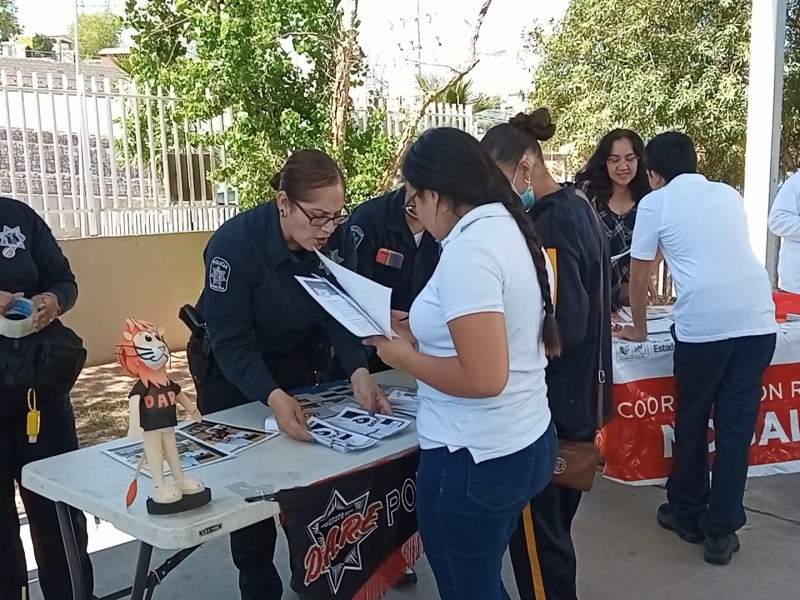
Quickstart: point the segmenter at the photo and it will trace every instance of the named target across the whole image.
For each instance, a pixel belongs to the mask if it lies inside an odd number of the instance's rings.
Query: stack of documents
[[[308,429],[311,436],[316,442],[337,451],[345,453],[369,448],[375,444],[376,440],[363,435],[352,433],[313,417],[308,422]]]
[[[379,440],[387,438],[401,432],[411,425],[411,421],[400,417],[377,414],[372,415],[363,409],[354,407],[343,409],[338,415],[323,420],[327,423],[348,431]]]
[[[394,414],[403,417],[416,418],[418,412],[420,401],[419,397],[412,392],[397,389],[389,390],[388,400]]]

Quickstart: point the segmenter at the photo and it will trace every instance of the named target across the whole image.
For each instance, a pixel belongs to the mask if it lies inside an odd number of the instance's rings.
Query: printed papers
[[[392,339],[391,316],[391,298],[392,290],[350,270],[338,264],[316,251],[323,264],[331,273],[350,298],[356,302],[361,309],[378,327],[381,333],[388,338]]]
[[[231,458],[232,454],[202,443],[190,438],[179,430],[175,432],[177,446],[179,454],[181,467],[184,471],[210,465]],[[144,451],[142,441],[136,441],[121,444],[101,451],[105,454],[135,470]],[[141,471],[145,476],[152,477],[146,462]],[[166,476],[171,473],[169,467],[165,460],[163,469]]]
[[[361,434],[379,440],[387,438],[403,431],[411,424],[411,420],[380,414],[371,415],[362,408],[344,408],[337,416],[325,419],[325,422],[351,432]]]
[[[330,282],[320,277],[306,277],[296,276],[297,280],[303,287],[317,302],[327,312],[356,337],[365,338],[384,334],[380,328],[354,300],[340,290]]]
[[[390,389],[387,397],[390,405],[395,415],[416,418],[419,407],[420,401],[419,397],[411,391],[398,389]]]
[[[315,417],[308,419],[308,429],[311,436],[315,441],[327,447],[343,453],[367,449],[375,444],[376,440],[370,438],[359,434],[350,432],[325,422]]]
[[[275,437],[277,433],[271,433],[203,420],[199,423],[189,422],[178,429],[189,438],[227,453],[236,454]]]

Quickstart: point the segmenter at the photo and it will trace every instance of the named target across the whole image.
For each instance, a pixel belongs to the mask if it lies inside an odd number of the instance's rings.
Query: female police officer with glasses
[[[325,370],[329,341],[352,384],[356,400],[372,409],[389,411],[386,397],[368,373],[366,353],[361,343],[330,316],[301,287],[294,276],[327,275],[314,250],[318,250],[348,268],[355,269],[355,251],[347,228],[338,226],[344,223],[345,183],[339,167],[328,155],[315,149],[294,152],[270,183],[277,192],[275,200],[258,206],[227,221],[212,236],[205,250],[206,283],[196,308],[199,318],[205,322],[213,356],[206,373],[198,373],[196,355],[192,371],[197,379],[198,405],[203,415],[256,400],[269,404],[282,431],[299,440],[310,440],[301,408],[289,392],[317,383],[317,374]],[[280,600],[283,588],[273,561],[276,536],[275,522],[270,519],[231,534],[232,557],[240,573],[239,582],[242,600]]]

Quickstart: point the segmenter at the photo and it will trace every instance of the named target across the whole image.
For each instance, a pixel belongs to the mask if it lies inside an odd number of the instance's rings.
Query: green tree
[[[462,105],[470,105],[474,115],[500,106],[500,98],[474,92],[472,88],[473,84],[472,80],[465,78],[451,86],[435,97],[434,101],[440,103]],[[445,80],[439,75],[417,75],[417,84],[421,91],[430,92],[439,88]]]
[[[572,0],[562,21],[548,32],[538,26],[530,36],[531,48],[540,62],[535,71],[532,104],[550,106],[558,123],[557,143],[573,142],[580,160],[588,156],[601,136],[615,126],[631,127],[647,138],[665,129],[679,129],[692,136],[697,146],[703,170],[709,175],[742,186],[746,124],[751,0],[584,0]]]
[[[53,39],[40,34],[35,34],[32,39],[31,48],[32,52],[35,56],[48,57],[52,57],[53,53],[54,43]]]
[[[780,166],[782,172],[791,172],[800,168],[800,0],[788,0],[787,13],[784,80],[784,88],[782,110],[782,124]]]
[[[14,0],[0,0],[0,41],[7,41],[16,35],[20,34],[21,30],[16,13],[16,6]]]
[[[382,101],[373,97],[365,118],[353,109],[347,90],[363,84],[364,62],[353,31],[358,24],[354,14],[344,23],[339,0],[233,0],[225,3],[153,0],[144,3],[128,0],[126,25],[137,31],[128,66],[136,80],[173,89],[182,100],[175,107],[175,119],[208,120],[231,108],[234,122],[223,132],[204,134],[206,144],[226,147],[226,162],[211,175],[215,180],[228,182],[238,190],[242,203],[249,206],[270,197],[268,180],[292,150],[311,147],[327,150],[336,156],[346,173],[351,203],[358,201],[376,191],[391,145],[383,130],[385,115]]]
[[[120,17],[107,10],[99,12],[80,14],[78,18],[78,37],[79,51],[81,58],[96,58],[101,50],[115,47],[119,44],[123,21]],[[74,40],[74,24],[69,29],[70,35]]]

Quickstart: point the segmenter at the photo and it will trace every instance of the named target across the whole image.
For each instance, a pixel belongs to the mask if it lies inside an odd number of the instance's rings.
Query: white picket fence
[[[207,148],[191,142],[193,132],[220,132],[232,122],[231,111],[209,121],[175,123],[169,116],[180,101],[171,91],[140,86],[125,79],[114,81],[104,78],[28,73],[0,71],[0,194],[26,202],[44,217],[58,238],[104,235],[132,235],[211,230],[238,212],[235,191],[224,184],[211,183],[210,174],[227,159],[224,147]],[[434,105],[427,110],[420,128],[451,126],[474,133],[474,121],[470,106]],[[394,136],[401,132],[408,117],[402,112],[387,114],[385,130]],[[358,115],[363,124],[366,113]]]

